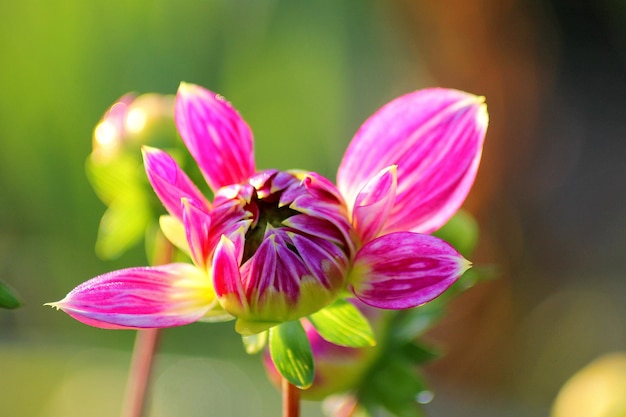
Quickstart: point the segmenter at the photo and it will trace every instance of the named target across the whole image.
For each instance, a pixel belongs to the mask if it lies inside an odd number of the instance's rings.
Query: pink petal
[[[398,180],[396,200],[387,223],[384,228],[384,232],[407,230],[423,233],[430,233],[445,224],[463,202],[473,183],[478,167],[488,120],[484,99],[464,92],[448,89],[427,89],[414,92],[398,98],[384,106],[364,123],[354,137],[344,156],[337,175],[338,186],[350,207],[355,201],[358,193],[366,183],[382,169],[393,164],[398,166]]]
[[[212,267],[213,275],[213,281],[216,294],[223,308],[228,312],[237,316],[248,311],[249,309],[239,269],[239,261],[243,248],[241,243],[233,243],[230,239],[223,235],[218,244],[214,254]]]
[[[77,320],[92,326],[110,329],[141,328],[159,328],[185,325],[200,319],[209,309],[215,300],[208,278],[191,265],[179,263],[153,267],[141,267],[119,270],[96,277],[80,285],[73,290],[61,301],[48,305],[59,308]]]
[[[334,244],[326,240],[311,236],[305,237],[296,233],[286,232],[290,238],[292,243],[309,271],[309,274],[327,289],[332,290],[340,286],[343,287],[347,269],[348,261],[344,252]]]
[[[183,216],[181,202],[181,198],[187,198],[195,201],[203,206],[206,210],[210,210],[210,204],[203,195],[177,164],[175,160],[165,152],[156,148],[144,147],[143,152],[144,164],[148,178],[155,192],[168,212],[182,222]]]
[[[255,173],[253,149],[253,136],[251,130],[235,109],[222,97],[197,85],[181,83],[176,98],[175,119],[178,130],[187,147],[201,169],[208,184],[214,192],[226,185],[242,183]]]
[[[466,260],[448,243],[436,237],[408,232],[399,232],[382,236],[368,243],[357,253],[350,279],[353,293],[363,302],[374,307],[389,309],[401,309],[415,307],[432,300],[440,295],[448,288],[470,267],[470,263]]]
[[[321,238],[337,245],[341,245],[346,246],[349,236],[342,234],[335,224],[327,220],[310,216],[303,214],[297,214],[286,219],[281,223],[286,227],[295,230],[299,233],[303,233]]]
[[[195,201],[183,198],[182,202],[183,208],[183,221],[185,229],[187,241],[194,262],[202,271],[207,271],[207,264],[211,252],[213,248],[210,245],[209,234],[211,226],[211,222],[210,215]]]
[[[397,184],[397,166],[391,166],[381,171],[370,181],[366,184],[356,197],[355,205],[352,215],[352,222],[360,238],[362,243],[366,243],[377,236],[387,219],[395,201]]]
[[[276,276],[274,282],[274,286],[277,292],[283,293],[286,299],[290,301],[292,305],[296,305],[301,295],[301,290],[300,286],[302,282],[303,277],[309,274],[309,270],[300,256],[293,251],[289,245],[281,243],[275,246],[278,264],[276,270]]]
[[[276,282],[279,278],[276,268],[278,264],[277,251],[278,244],[275,235],[266,236],[251,259],[242,268],[243,285],[245,286],[246,297],[250,302],[251,310],[257,310],[261,309],[260,302],[261,296],[281,286]]]

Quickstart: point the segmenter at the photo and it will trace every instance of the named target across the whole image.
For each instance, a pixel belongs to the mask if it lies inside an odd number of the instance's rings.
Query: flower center
[[[269,201],[256,198],[245,208],[249,211],[252,209],[258,213],[256,219],[246,233],[244,250],[242,263],[245,262],[251,258],[258,249],[263,241],[268,226],[275,228],[283,227],[283,221],[292,216],[298,214],[298,212],[286,206],[279,207],[277,201]],[[256,207],[249,207],[253,205]]]
[[[225,288],[239,288],[246,302],[224,303],[231,314],[251,322],[279,322],[293,320],[313,313],[333,301],[345,284],[348,269],[355,253],[353,231],[347,215],[346,205],[338,190],[331,182],[315,173],[295,171],[284,172],[272,170],[262,172],[249,179],[248,183],[225,187],[217,193],[212,212],[212,236],[226,235],[232,241],[240,242],[240,282],[232,284],[226,281]],[[218,276],[214,279],[229,281],[229,277]]]

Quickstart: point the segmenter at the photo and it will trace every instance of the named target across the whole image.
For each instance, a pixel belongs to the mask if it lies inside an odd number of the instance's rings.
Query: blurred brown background
[[[478,92],[488,98],[491,122],[481,173],[467,206],[479,217],[483,235],[481,254],[499,265],[503,279],[472,290],[458,301],[453,315],[433,335],[447,339],[450,355],[431,369],[445,392],[466,397],[468,404],[482,403],[480,415],[544,415],[558,388],[574,371],[606,352],[624,350],[626,339],[626,289],[623,251],[626,246],[626,104],[625,4],[616,2],[445,1],[441,2],[405,1],[398,4],[413,36],[417,60],[425,63],[438,83]],[[441,415],[468,415],[466,406],[450,401]],[[473,390],[481,400],[467,394]]]

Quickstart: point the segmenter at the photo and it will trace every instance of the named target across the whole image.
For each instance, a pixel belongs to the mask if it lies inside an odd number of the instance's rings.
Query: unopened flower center
[[[286,206],[278,207],[278,199],[276,195],[272,195],[270,199],[261,199],[255,198],[249,205],[248,209],[257,213],[255,221],[245,234],[245,243],[243,257],[243,263],[251,258],[260,246],[264,238],[268,225],[274,228],[282,227],[282,222],[286,219],[299,213],[298,212]],[[255,207],[250,207],[252,204]]]
[[[226,281],[223,289],[240,288],[232,299],[222,295],[221,303],[228,312],[247,322],[272,323],[294,320],[308,315],[328,305],[344,287],[348,269],[354,253],[351,227],[343,199],[334,185],[322,176],[312,172],[267,170],[256,174],[246,183],[225,187],[217,193],[213,207],[211,220],[212,236],[225,236],[233,242],[241,255],[236,285]],[[228,276],[216,275],[221,279],[227,280]]]

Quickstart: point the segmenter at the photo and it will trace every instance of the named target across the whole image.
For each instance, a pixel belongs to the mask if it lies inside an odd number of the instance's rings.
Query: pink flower
[[[314,172],[298,171],[257,170],[254,163],[252,132],[244,120],[224,98],[199,86],[182,83],[177,94],[175,114],[178,131],[215,196],[210,202],[168,154],[155,148],[144,148],[144,162],[149,181],[169,214],[160,220],[165,235],[190,256],[193,263],[114,271],[83,283],[54,305],[84,323],[105,328],[135,328],[179,326],[195,321],[237,317],[237,331],[251,335],[283,322],[295,320],[313,314],[349,292],[368,305],[388,309],[410,308],[428,302],[445,291],[470,265],[451,245],[429,234],[447,222],[464,201],[477,173],[487,122],[486,107],[481,97],[450,89],[425,89],[397,98],[370,117],[356,133],[340,165],[336,184]]]

